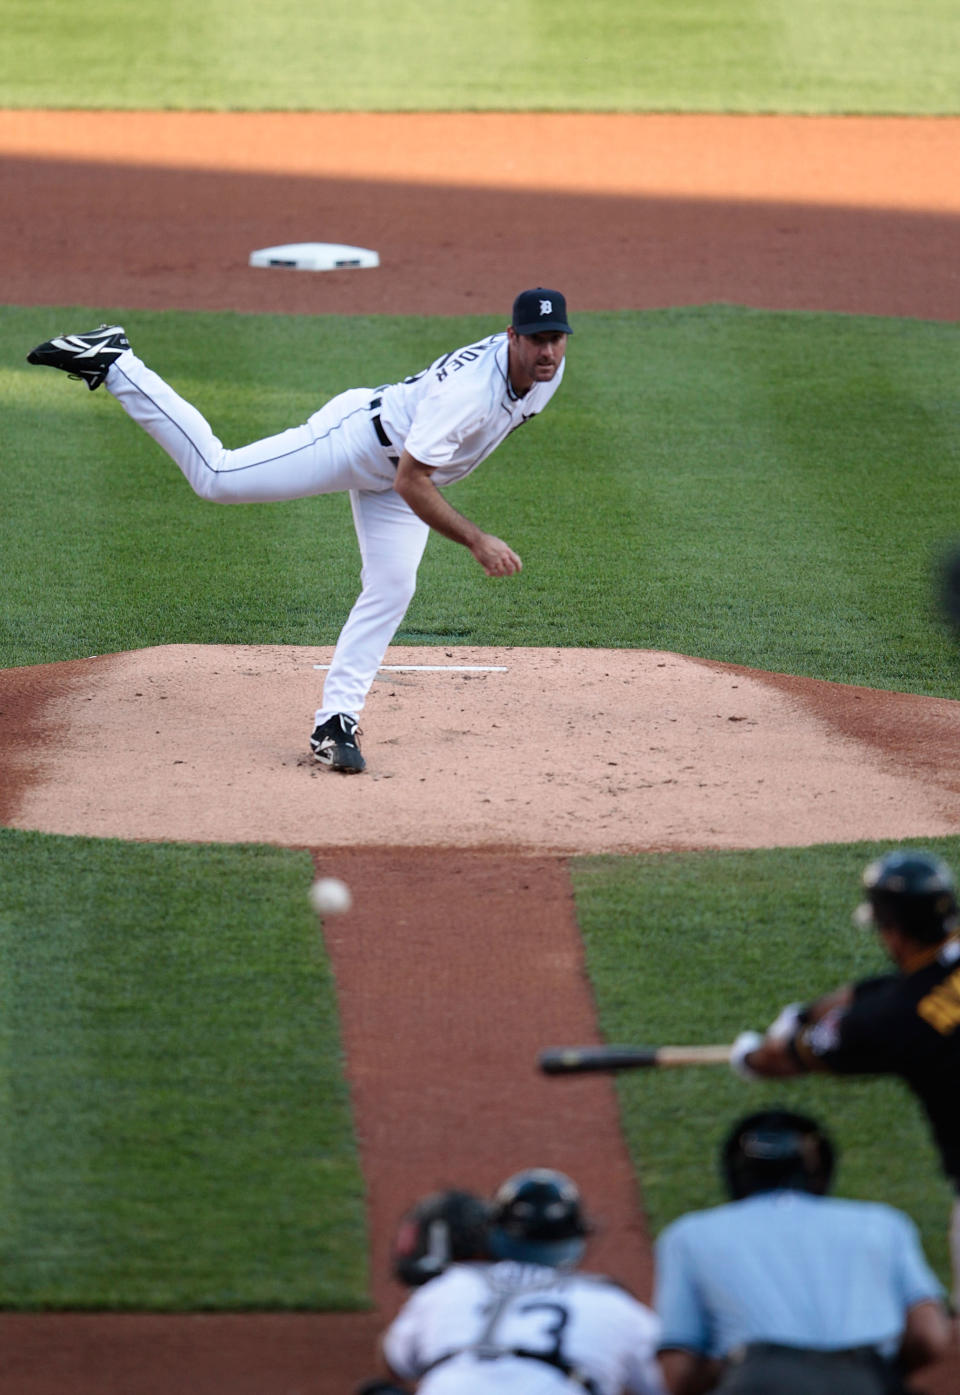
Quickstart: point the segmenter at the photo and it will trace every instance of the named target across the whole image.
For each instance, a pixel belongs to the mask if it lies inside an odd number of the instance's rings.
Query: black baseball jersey
[[[795,1045],[800,1060],[814,1058],[833,1072],[844,1074],[892,1074],[900,1076],[917,1095],[928,1117],[945,1172],[960,1189],[960,941],[955,936],[924,954],[909,972],[892,973],[864,980],[854,986],[851,1003],[829,1010],[820,1021],[801,1030]]]

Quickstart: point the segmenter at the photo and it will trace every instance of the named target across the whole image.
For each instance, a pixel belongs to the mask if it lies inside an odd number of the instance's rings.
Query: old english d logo
[[[539,305],[541,316],[546,316],[552,314],[552,301],[549,299],[540,299]]]

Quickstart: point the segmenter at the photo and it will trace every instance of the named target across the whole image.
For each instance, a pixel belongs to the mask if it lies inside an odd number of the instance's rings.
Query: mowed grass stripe
[[[383,4],[381,0],[359,0],[347,9],[297,6],[293,0],[276,0],[266,9],[250,0],[205,0],[201,6],[145,0],[135,11],[122,0],[103,0],[94,13],[73,13],[57,0],[5,0],[5,42],[0,54],[0,103],[9,107],[362,110],[587,110],[867,112],[954,113],[959,103],[954,58],[960,41],[960,19],[951,0],[850,0],[840,7],[829,0],[645,0],[632,6],[610,0],[494,0],[454,8],[440,0]]]
[[[863,317],[781,314],[718,307],[638,317],[632,355],[638,365],[637,408],[623,402],[618,419],[627,427],[614,460],[622,492],[617,518],[632,520],[638,602],[649,645],[769,669],[874,686],[957,694],[955,648],[936,623],[933,572],[950,527],[943,503],[953,492],[960,462],[955,409],[945,396],[944,366],[954,364],[960,341],[953,327]]]
[[[333,984],[313,913],[305,900],[313,869],[309,856],[270,848],[134,844],[0,831],[0,982],[3,1054],[0,1087],[0,1176],[2,1183],[0,1302],[6,1307],[213,1308],[353,1308],[366,1303],[366,1247],[362,1189],[342,1068]]]

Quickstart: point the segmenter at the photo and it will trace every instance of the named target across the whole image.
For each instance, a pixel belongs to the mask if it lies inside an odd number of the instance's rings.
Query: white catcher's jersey
[[[533,384],[524,397],[517,397],[508,382],[508,337],[504,331],[440,357],[426,371],[381,390],[380,419],[389,438],[418,461],[434,468],[433,481],[439,488],[462,478],[489,456],[508,434],[545,407],[560,384],[565,364],[563,360],[551,381]]]
[[[579,1390],[568,1373],[576,1369],[598,1395],[663,1395],[664,1389],[655,1355],[660,1326],[654,1313],[607,1278],[505,1261],[493,1264],[455,1264],[413,1294],[383,1336],[383,1354],[397,1377],[417,1382],[420,1395],[561,1395]]]

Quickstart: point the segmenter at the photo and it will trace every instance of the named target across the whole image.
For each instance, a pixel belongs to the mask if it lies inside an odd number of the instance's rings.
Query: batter
[[[28,355],[28,362],[58,368],[86,381],[91,391],[103,384],[132,418],[168,453],[200,498],[223,503],[259,503],[348,491],[362,562],[361,591],[338,638],[310,741],[315,760],[334,770],[352,774],[366,769],[358,741],[358,719],[373,679],[414,595],[418,569],[431,528],[466,547],[491,578],[520,572],[522,560],[506,542],[480,528],[449,504],[439,490],[469,475],[515,429],[544,409],[563,378],[567,336],[572,333],[562,293],[537,286],[516,296],[508,329],[443,355],[420,373],[388,386],[349,389],[330,400],[302,425],[234,450],[225,450],[204,417],[134,354],[122,326],[102,326],[95,332],[61,336],[40,345]]]
[[[895,848],[866,866],[862,878],[863,899],[855,913],[856,922],[875,931],[895,971],[847,984],[809,1003],[788,1003],[764,1034],[746,1030],[738,1035],[731,1053],[731,1067],[746,1080],[791,1077],[812,1072],[899,1076],[916,1096],[926,1115],[943,1170],[954,1192],[950,1234],[955,1309],[960,1302],[960,953],[960,921],[955,878],[949,867],[936,855],[913,848]]]

